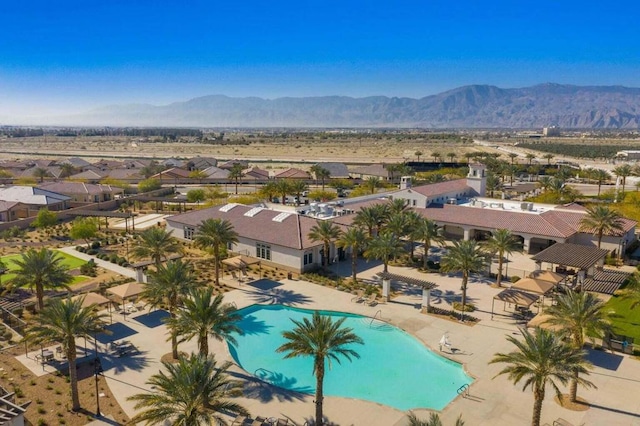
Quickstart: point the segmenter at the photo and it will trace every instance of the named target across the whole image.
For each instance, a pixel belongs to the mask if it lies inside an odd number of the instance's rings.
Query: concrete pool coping
[[[504,337],[518,333],[518,325],[503,318],[491,321],[487,312],[477,312],[482,321],[472,327],[421,313],[415,306],[420,300],[415,295],[399,296],[394,302],[374,307],[353,303],[351,294],[302,281],[283,280],[271,289],[262,289],[247,283],[240,285],[230,280],[226,283],[237,288],[225,294],[225,301],[235,303],[239,308],[258,303],[281,303],[308,309],[323,309],[354,313],[371,317],[379,310],[383,310],[383,319],[409,333],[435,352],[441,335],[448,330],[452,343],[461,350],[446,357],[463,364],[466,373],[474,378],[469,398],[457,397],[440,414],[444,424],[453,424],[460,413],[469,425],[509,425],[530,423],[533,398],[531,391],[521,392],[521,386],[514,386],[504,375],[493,379],[502,366],[487,364],[496,352],[511,352],[512,346]],[[597,405],[584,412],[572,412],[557,405],[549,392],[543,406],[542,421],[550,423],[559,416],[575,424],[631,424],[639,420],[640,402],[628,398],[630,387],[640,385],[640,364],[627,356],[620,356],[621,361],[615,370],[600,366],[595,367],[589,379],[598,386],[598,390],[579,389],[579,396]],[[161,368],[159,358],[170,350],[164,325],[151,328],[135,321],[135,314],[125,324],[136,332],[128,338],[143,352],[138,359],[122,359],[121,364],[105,372],[110,387],[126,413],[131,416],[136,412],[126,397],[149,389],[145,382]],[[296,395],[247,376],[239,367],[235,366],[230,370],[234,376],[245,381],[248,395],[237,399],[255,416],[289,418],[294,424],[301,425],[313,418],[314,408],[313,397]],[[407,425],[405,413],[377,403],[345,398],[325,397],[325,414],[330,422],[337,425]],[[485,283],[470,283],[469,294],[476,299],[480,307],[486,306],[497,291]],[[430,273],[443,292],[459,293],[460,278]],[[210,351],[220,361],[233,361],[225,343],[210,339]],[[196,342],[192,341],[180,345],[180,351],[190,352],[196,350]],[[426,419],[428,410],[414,410],[420,417]],[[405,274],[412,271],[403,268],[398,270]],[[378,272],[372,267],[371,276]]]

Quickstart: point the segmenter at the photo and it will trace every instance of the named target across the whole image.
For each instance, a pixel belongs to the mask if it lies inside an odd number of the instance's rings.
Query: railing
[[[458,388],[457,391],[458,395],[461,395],[466,398],[468,395],[469,397],[469,384],[465,384]]]
[[[371,320],[369,325],[371,326],[378,315],[379,313],[380,315],[380,320],[382,320],[382,311],[380,310],[379,309]]]

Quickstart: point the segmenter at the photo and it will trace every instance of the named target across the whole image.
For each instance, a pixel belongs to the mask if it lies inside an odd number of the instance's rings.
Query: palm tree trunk
[[[532,426],[540,426],[541,415],[542,405],[544,398],[544,389],[540,390],[534,391],[534,401],[532,421]]]
[[[357,248],[353,246],[352,251],[353,249],[352,256],[352,278],[354,283],[357,282]]]
[[[199,346],[199,351],[202,356],[206,358],[208,355],[208,334],[205,330],[205,333],[199,336],[198,342]]]
[[[464,322],[464,315],[466,303],[466,294],[468,278],[468,273],[465,271],[463,271],[462,287],[461,288],[462,292],[461,309],[461,321]]]
[[[219,286],[219,248],[217,245],[213,247],[214,253],[214,257],[215,267],[214,265],[215,271],[215,284]]]
[[[316,361],[316,380],[317,378],[315,401],[315,408],[316,426],[323,426],[323,390],[324,368],[324,359],[320,357]]]
[[[603,235],[603,231],[599,231],[598,234],[598,248],[601,248],[601,242]]]
[[[78,411],[81,407],[79,399],[78,388],[78,382],[76,364],[76,351],[75,338],[72,336],[70,336],[67,341],[67,356],[69,372],[70,385],[71,389],[72,407],[72,411]]]
[[[497,285],[500,289],[501,285],[502,278],[503,264],[503,253],[500,253],[499,256],[499,261],[497,277]]]
[[[330,248],[329,243],[325,241],[324,246],[324,254],[323,265],[325,269],[328,269],[329,264],[329,260],[330,252],[329,254]]]
[[[579,375],[576,371],[574,374],[574,378],[571,380],[569,389],[569,393],[570,401],[575,403],[577,401],[577,397],[578,377]]]
[[[38,302],[38,310],[41,311],[44,307],[44,300],[43,302],[44,293],[43,284],[41,283],[36,283],[35,285],[37,298]]]
[[[175,361],[179,358],[178,349],[177,334],[175,330],[170,331],[171,335],[172,357]],[[175,320],[176,316],[175,311],[174,313],[175,308],[175,304],[173,300],[169,309],[169,311],[170,317]]]
[[[386,273],[388,272],[388,259],[385,258],[383,264],[384,262],[384,265],[383,272]]]

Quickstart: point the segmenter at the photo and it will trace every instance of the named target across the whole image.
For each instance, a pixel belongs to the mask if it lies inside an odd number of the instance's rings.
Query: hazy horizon
[[[27,3],[13,2],[4,5],[3,38],[0,44],[0,117],[25,117],[75,114],[109,105],[134,103],[164,105],[203,96],[220,94],[232,97],[257,96],[265,99],[333,95],[357,97],[378,96],[421,98],[465,85],[486,84],[506,88],[526,87],[548,82],[579,85],[618,85],[640,88],[640,47],[636,44],[640,31],[634,20],[640,5],[624,1],[615,5],[622,13],[606,15],[600,5],[560,2],[462,1],[431,5],[421,1],[403,1],[391,4],[382,1],[233,3],[193,1],[186,6],[168,1],[105,2],[96,4],[66,0],[55,2],[36,0]]]

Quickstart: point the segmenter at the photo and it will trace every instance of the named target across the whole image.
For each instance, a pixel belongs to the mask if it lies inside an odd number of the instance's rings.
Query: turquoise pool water
[[[377,402],[404,411],[416,408],[442,409],[457,395],[457,391],[462,385],[471,383],[472,379],[465,374],[461,366],[428,350],[421,342],[403,331],[384,322],[357,315],[337,312],[321,311],[322,314],[338,318],[346,317],[345,325],[352,328],[364,341],[364,345],[353,345],[361,357],[350,362],[344,359],[341,364],[333,362],[325,375],[325,395],[355,398]],[[304,317],[312,317],[313,311],[279,305],[253,305],[239,310],[243,318],[239,324],[246,334],[236,337],[238,343],[237,347],[229,345],[231,353],[237,363],[248,372],[266,381],[289,390],[307,393],[315,393],[315,378],[312,373],[313,368],[311,356],[283,360],[283,355],[275,350],[285,342],[281,331],[294,329],[291,319],[300,320]]]

